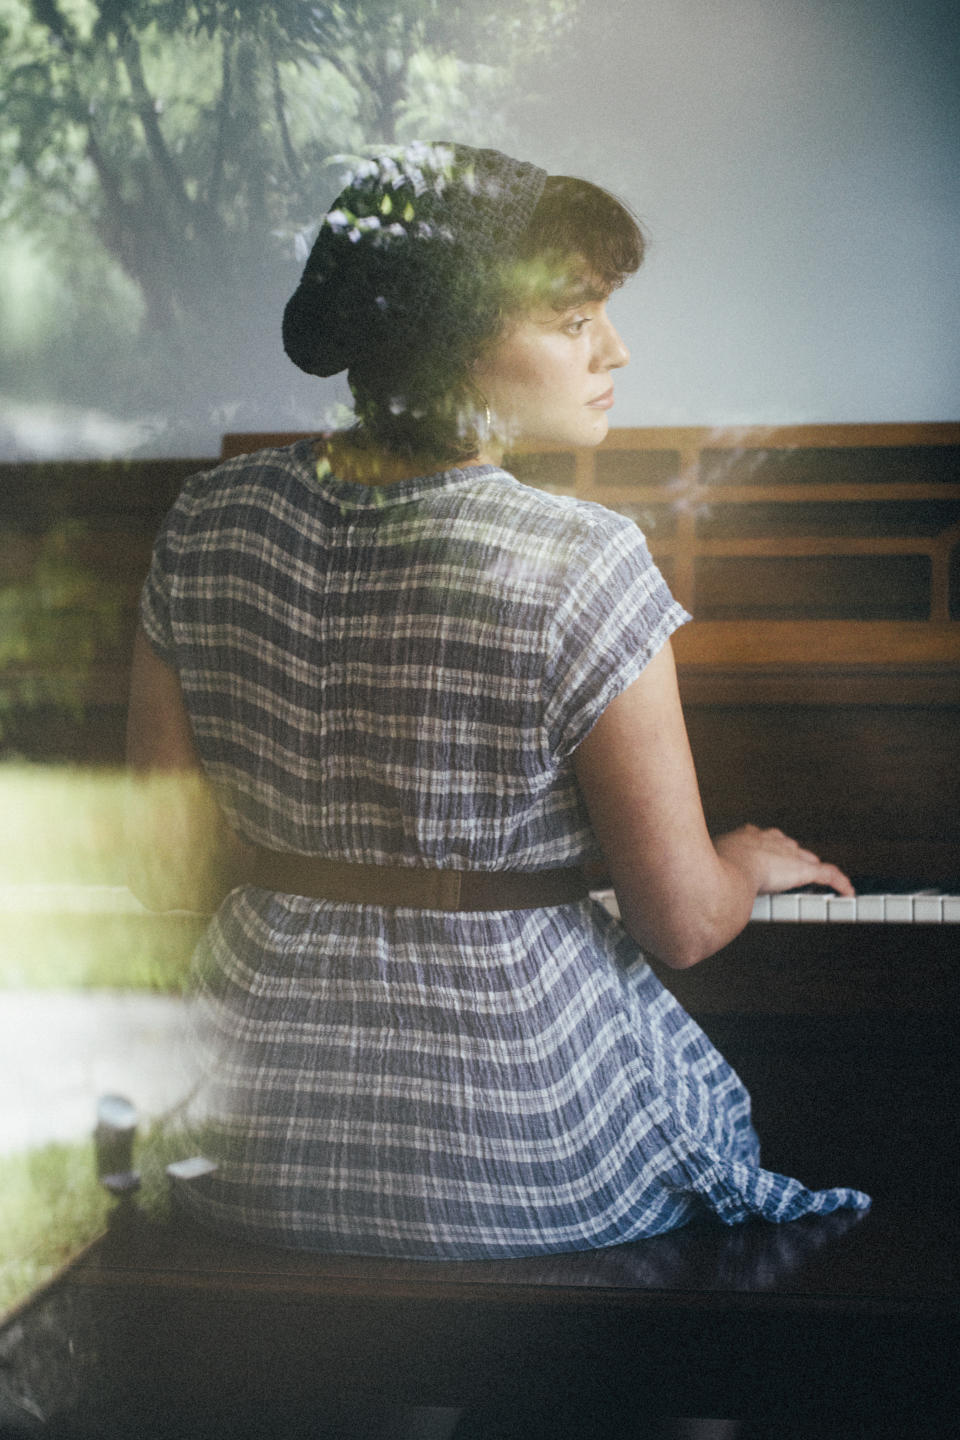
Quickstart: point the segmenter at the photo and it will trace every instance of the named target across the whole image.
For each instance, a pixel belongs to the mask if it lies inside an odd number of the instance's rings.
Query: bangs
[[[639,268],[644,256],[645,243],[641,225],[626,206],[603,188],[573,177],[550,176],[516,253],[519,262],[551,272],[549,302],[554,308],[563,309],[607,296]]]

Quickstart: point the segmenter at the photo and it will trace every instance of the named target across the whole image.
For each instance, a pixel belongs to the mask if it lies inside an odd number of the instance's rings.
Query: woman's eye
[[[583,329],[589,322],[589,317],[577,317],[565,322],[563,327],[564,332],[575,336],[580,334]]]

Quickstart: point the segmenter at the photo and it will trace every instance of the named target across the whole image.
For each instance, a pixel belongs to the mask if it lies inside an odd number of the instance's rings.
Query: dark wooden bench
[[[944,1242],[954,1217],[880,1199],[874,1213],[858,1221],[842,1214],[777,1228],[759,1223],[729,1231],[711,1224],[610,1251],[512,1262],[441,1264],[307,1256],[224,1243],[167,1227],[110,1236],[85,1256],[69,1283],[98,1290],[99,1340],[116,1393],[105,1414],[150,1417],[170,1411],[221,1423],[232,1415],[255,1416],[262,1432],[282,1415],[322,1414],[331,1398],[360,1397],[414,1405],[542,1404],[620,1405],[625,1411],[763,1416],[904,1416],[904,1430],[916,1414],[945,1414],[955,1394],[956,1293],[946,1272]]]

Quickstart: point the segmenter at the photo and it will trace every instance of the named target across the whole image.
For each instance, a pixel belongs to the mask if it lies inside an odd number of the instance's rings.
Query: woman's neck
[[[455,461],[443,460],[433,456],[400,457],[372,444],[355,432],[336,432],[316,442],[315,449],[318,460],[325,459],[334,473],[341,479],[371,486],[384,486],[451,468],[469,468],[486,464],[495,464],[500,462],[484,451],[472,457]]]

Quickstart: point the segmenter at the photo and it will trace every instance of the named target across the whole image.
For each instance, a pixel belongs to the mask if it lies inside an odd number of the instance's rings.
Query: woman
[[[594,446],[606,435],[615,374],[629,356],[606,311],[610,294],[642,260],[642,235],[630,214],[604,191],[489,151],[419,146],[362,167],[326,218],[284,322],[285,348],[300,367],[323,376],[347,367],[359,419],[354,431],[242,458],[189,481],[157,540],[135,653],[129,752],[135,769],[199,782],[192,800],[155,813],[159,903],[221,902],[197,961],[207,1063],[196,1141],[219,1168],[189,1188],[186,1201],[200,1219],[258,1240],[336,1251],[431,1257],[491,1257],[606,1246],[667,1230],[708,1212],[731,1224],[756,1214],[775,1220],[869,1203],[855,1190],[814,1191],[760,1168],[747,1094],[733,1073],[645,964],[644,949],[681,968],[719,949],[746,924],[756,894],[816,882],[852,894],[848,878],[777,831],[745,827],[712,841],[706,829],[681,713],[668,636],[688,618],[666,588],[634,523],[603,508],[530,490],[499,468],[504,445],[519,440]],[[623,923],[589,900],[581,867],[602,860],[610,869]]]

